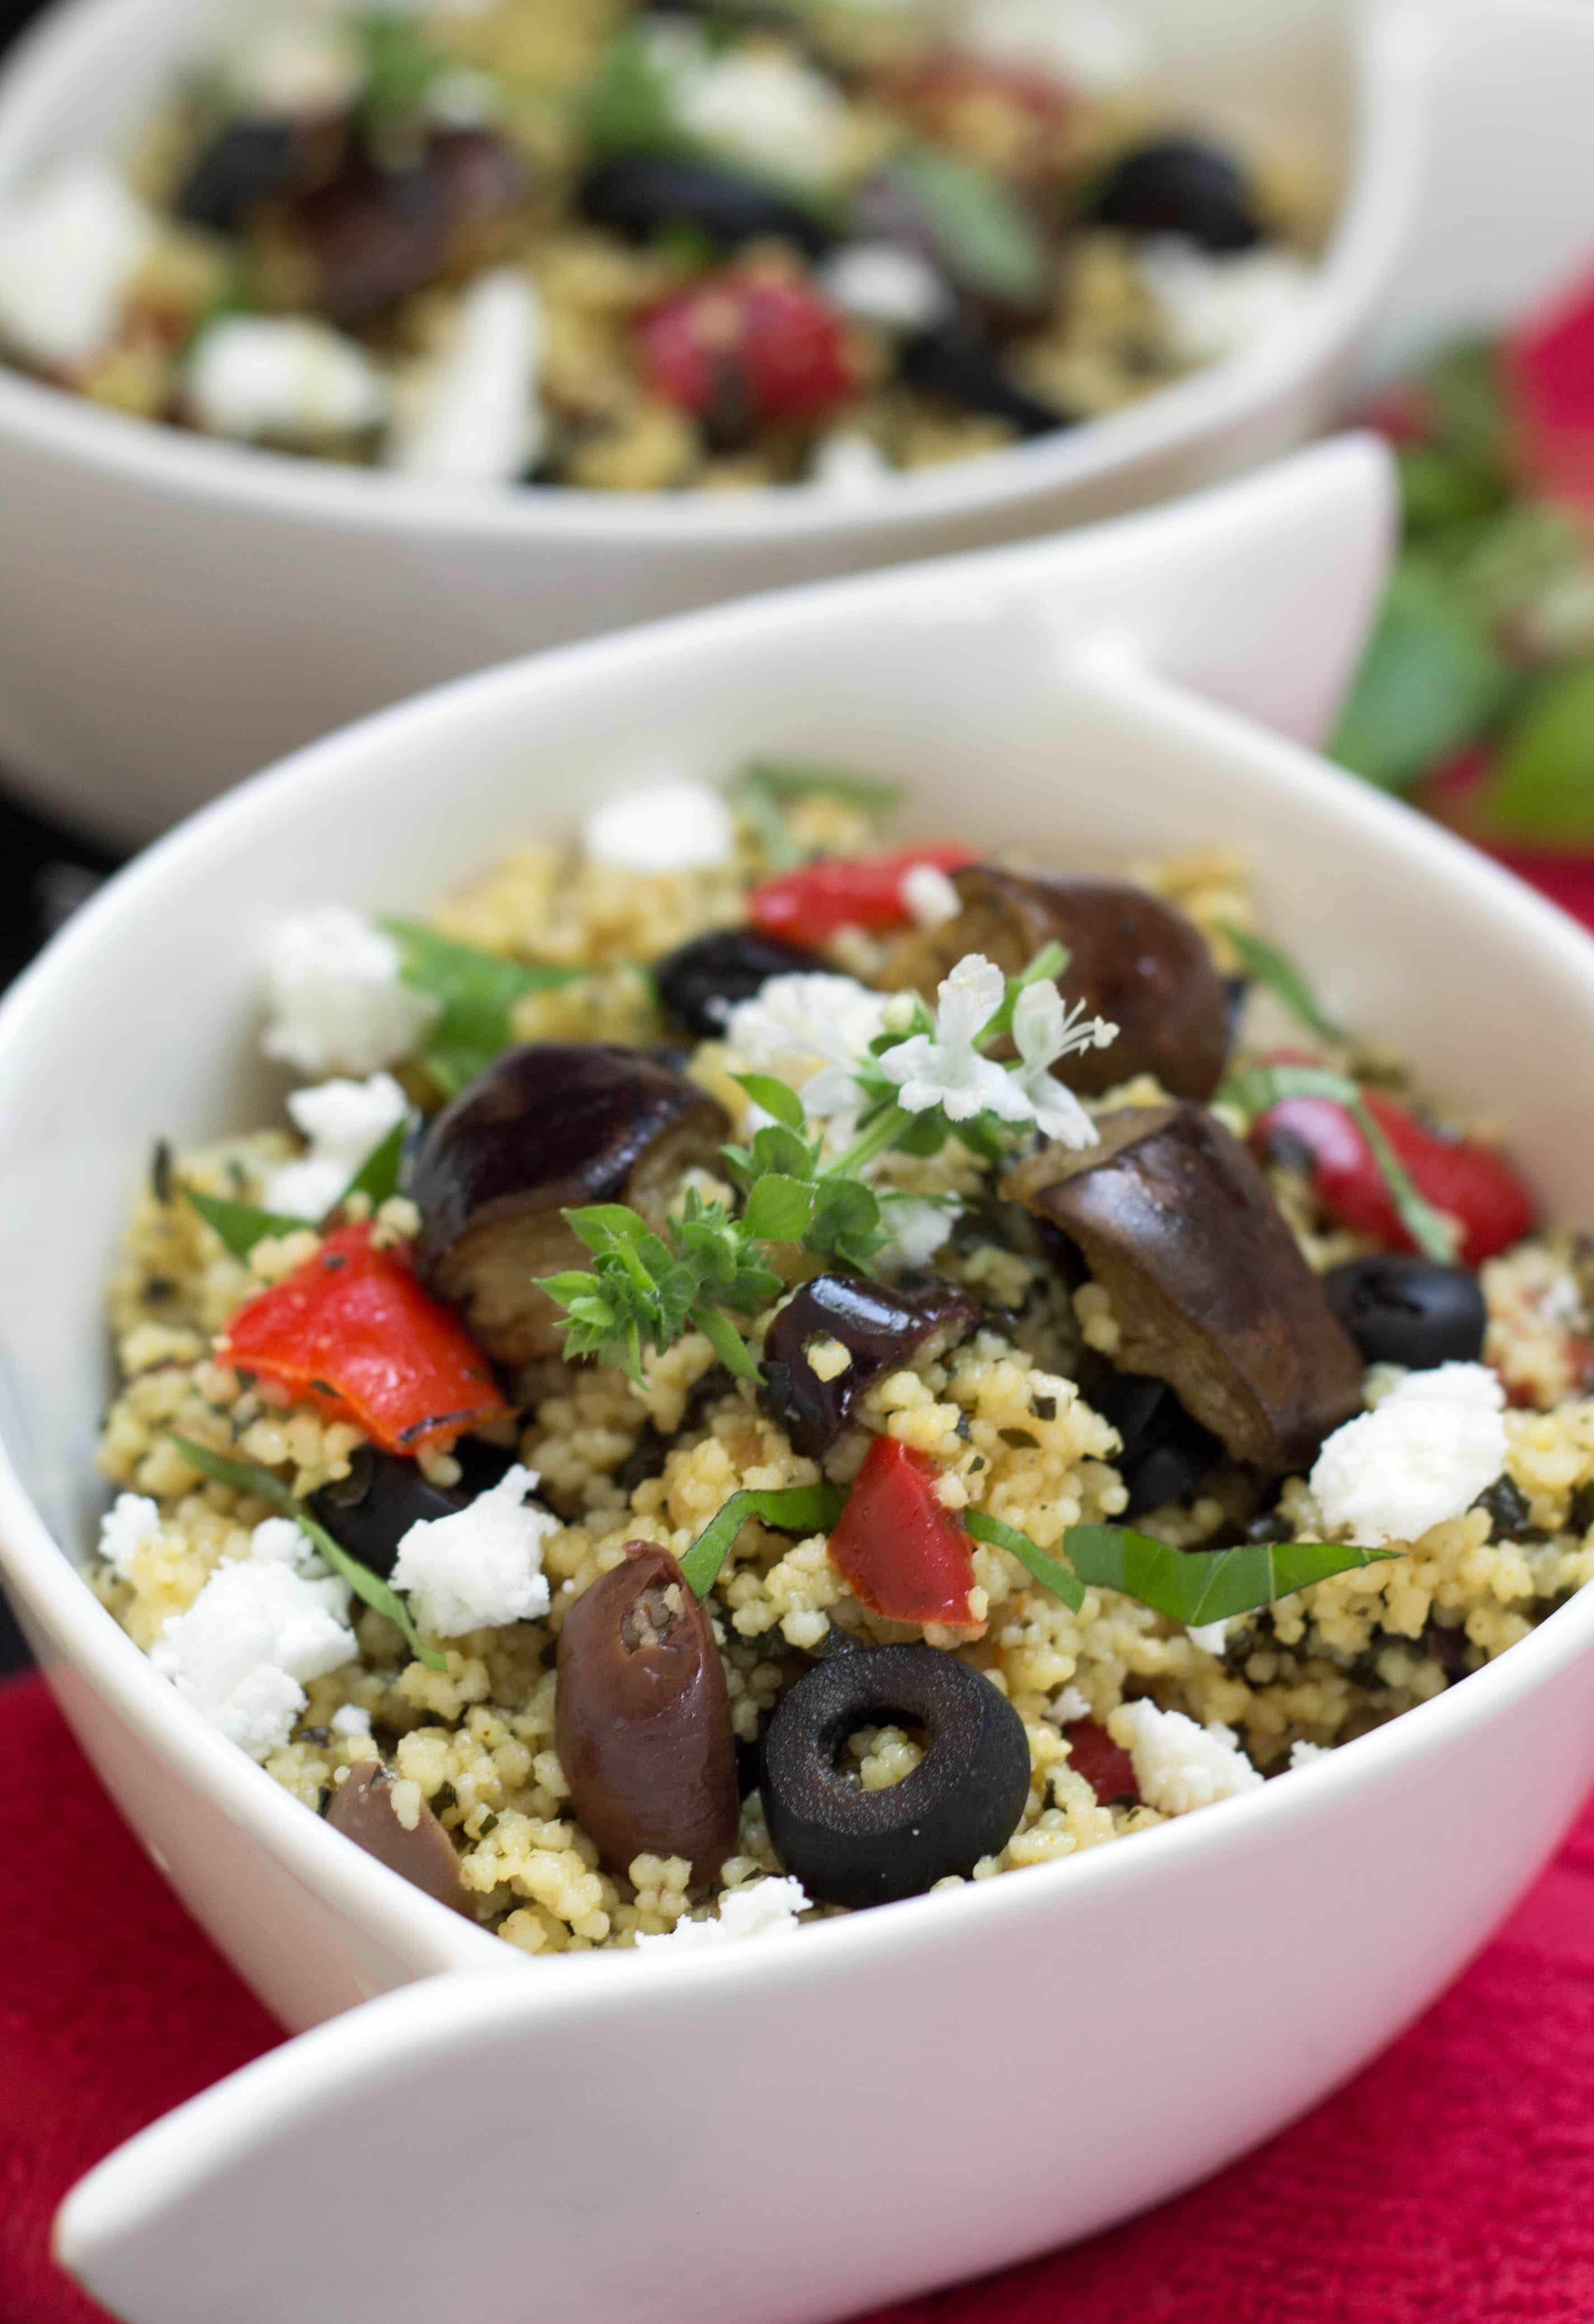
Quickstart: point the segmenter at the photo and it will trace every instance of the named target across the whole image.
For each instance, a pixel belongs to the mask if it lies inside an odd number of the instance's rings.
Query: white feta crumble
[[[254,29],[227,60],[223,71],[230,94],[238,100],[240,109],[270,119],[303,119],[344,113],[357,97],[363,74],[358,50],[347,26],[300,18]]]
[[[932,929],[957,918],[963,908],[958,893],[948,873],[932,863],[918,863],[907,870],[900,882],[900,898],[914,923],[921,928]]]
[[[550,1605],[549,1583],[543,1571],[543,1543],[557,1527],[557,1520],[544,1509],[522,1506],[539,1480],[537,1473],[518,1464],[465,1508],[442,1518],[417,1521],[401,1537],[392,1575],[393,1587],[410,1593],[412,1615],[421,1628],[437,1637],[449,1637],[542,1615]]]
[[[588,811],[581,825],[581,848],[591,862],[646,874],[723,867],[733,860],[735,843],[734,818],[723,795],[706,785],[685,779],[674,779],[604,800]]]
[[[388,384],[361,346],[321,321],[301,318],[240,316],[220,318],[200,335],[184,366],[183,393],[192,415],[207,432],[245,442],[268,438],[296,443],[314,443],[330,437],[360,433],[378,425],[388,414]]]
[[[153,1665],[198,1711],[253,1757],[262,1759],[286,1742],[307,1702],[304,1684],[355,1658],[358,1646],[346,1619],[350,1595],[346,1583],[327,1572],[297,1524],[273,1517],[255,1528],[247,1557],[225,1562],[213,1571],[189,1610],[170,1619],[150,1652]]]
[[[414,404],[400,410],[391,437],[386,463],[400,473],[463,484],[491,486],[512,482],[536,463],[545,439],[546,423],[537,393],[544,337],[541,303],[528,278],[510,267],[483,274],[465,293],[451,341],[417,380]]]
[[[1092,1714],[1089,1701],[1081,1689],[1070,1683],[1062,1688],[1043,1714],[1046,1722],[1063,1728],[1091,1718]]]
[[[356,912],[336,904],[292,915],[279,922],[268,938],[264,965],[270,1020],[262,1043],[264,1054],[313,1075],[370,1074],[413,1052],[438,1014],[438,1004],[401,982],[401,954],[395,940]]]
[[[1105,96],[1147,78],[1155,63],[1155,48],[1147,29],[1114,0],[971,0],[960,34],[961,44],[1000,63],[1037,68],[1050,72],[1069,87],[1089,96]]]
[[[1308,1480],[1327,1531],[1372,1548],[1396,1541],[1414,1542],[1432,1526],[1461,1515],[1506,1468],[1507,1443],[1503,1416],[1505,1393],[1497,1375],[1481,1364],[1452,1362],[1409,1375],[1384,1396],[1375,1409],[1344,1425],[1325,1441]]]
[[[824,436],[815,447],[808,462],[807,483],[821,489],[839,493],[873,493],[883,480],[895,473],[887,456],[871,438],[858,431],[837,429]]]
[[[99,1550],[118,1580],[130,1581],[134,1560],[143,1549],[155,1545],[161,1536],[161,1517],[155,1500],[124,1491],[100,1520]]]
[[[1233,1729],[1215,1720],[1203,1728],[1182,1712],[1162,1710],[1147,1699],[1120,1706],[1106,1722],[1113,1741],[1130,1753],[1139,1793],[1144,1803],[1166,1816],[1183,1814],[1258,1787],[1265,1779],[1243,1755]]]
[[[62,370],[88,363],[115,337],[130,286],[158,237],[155,218],[113,170],[103,162],[86,161],[64,164],[0,209],[0,337],[26,360]]]
[[[1202,1626],[1186,1626],[1186,1634],[1192,1644],[1201,1651],[1217,1656],[1223,1653],[1228,1627],[1228,1619],[1220,1619]]]
[[[368,1158],[408,1111],[408,1099],[398,1082],[383,1071],[363,1081],[335,1079],[291,1093],[285,1102],[291,1120],[309,1145],[308,1154],[272,1170],[263,1190],[265,1208],[285,1215],[316,1221],[323,1219]]]
[[[862,1099],[853,1071],[884,1026],[887,998],[846,975],[801,972],[769,979],[753,997],[734,1006],[727,1019],[725,1037],[734,1070],[763,1074],[781,1080],[800,1093],[809,1120],[839,1124],[855,1119]],[[754,1110],[758,1123],[767,1118]]]
[[[372,1719],[369,1711],[355,1704],[344,1704],[334,1713],[329,1722],[330,1731],[342,1737],[370,1737],[372,1730]]]
[[[785,1932],[797,1927],[798,1915],[812,1906],[798,1879],[788,1877],[765,1877],[722,1895],[717,1920],[703,1922],[682,1919],[672,1931],[655,1935],[639,1934],[635,1941],[638,1949],[713,1947]]]
[[[754,166],[763,175],[820,187],[833,181],[848,161],[851,115],[846,100],[825,76],[795,58],[774,50],[738,49],[681,74],[673,91],[674,112],[680,125],[723,154]]]
[[[1291,251],[1267,246],[1233,254],[1212,254],[1183,236],[1166,236],[1147,243],[1138,261],[1142,280],[1158,310],[1175,357],[1189,364],[1210,363],[1236,353],[1263,337],[1295,312],[1311,290],[1313,276],[1308,263]]]
[[[1314,1743],[1305,1738],[1298,1738],[1292,1744],[1288,1764],[1290,1771],[1297,1771],[1324,1760],[1331,1756],[1328,1748]]]
[[[879,240],[851,243],[835,251],[818,269],[818,281],[828,296],[845,314],[884,328],[912,332],[926,330],[948,317],[954,302],[946,281],[927,258],[900,244]]]

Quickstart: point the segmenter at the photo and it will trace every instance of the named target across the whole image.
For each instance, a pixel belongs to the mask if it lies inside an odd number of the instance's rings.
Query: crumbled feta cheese
[[[365,1162],[408,1111],[408,1101],[401,1085],[387,1073],[377,1073],[365,1081],[334,1079],[289,1094],[287,1111],[309,1146],[308,1154],[271,1171],[263,1197],[267,1210],[315,1222],[323,1219]]]
[[[536,391],[544,340],[541,304],[530,281],[512,268],[501,268],[480,277],[465,293],[452,339],[440,355],[425,368],[413,408],[400,410],[390,441],[387,464],[403,474],[465,484],[488,486],[512,482],[537,462],[547,429]]]
[[[272,1518],[255,1528],[247,1557],[225,1562],[213,1571],[189,1610],[170,1619],[150,1652],[153,1664],[200,1712],[249,1755],[260,1760],[285,1743],[306,1702],[305,1683],[354,1659],[358,1646],[346,1620],[350,1594],[346,1583],[327,1572],[298,1526],[286,1518]]]
[[[412,1614],[421,1628],[436,1637],[447,1637],[539,1616],[549,1609],[549,1585],[543,1570],[543,1543],[557,1527],[557,1520],[545,1510],[522,1505],[539,1481],[536,1472],[516,1464],[493,1487],[454,1515],[413,1524],[401,1540],[392,1576],[393,1587],[410,1593]]]
[[[369,1711],[355,1704],[344,1704],[334,1713],[329,1722],[330,1731],[342,1737],[370,1737],[372,1730],[372,1719]]]
[[[1462,1514],[1506,1468],[1507,1443],[1503,1418],[1504,1391],[1496,1374],[1481,1364],[1452,1362],[1407,1376],[1370,1411],[1344,1425],[1326,1440],[1310,1475],[1310,1488],[1328,1531],[1368,1547],[1417,1540],[1428,1528]]]
[[[606,799],[590,810],[580,826],[583,853],[594,863],[644,874],[722,867],[733,861],[735,841],[733,817],[723,796],[705,784],[678,778]]]
[[[850,141],[850,114],[846,100],[826,77],[793,57],[773,50],[733,49],[713,61],[681,74],[673,91],[674,110],[681,126],[721,152],[754,167],[763,175],[814,185],[829,184],[846,164]]]
[[[1104,96],[1146,78],[1155,63],[1154,47],[1147,28],[1127,9],[1110,0],[972,0],[959,37],[963,45],[998,62],[1042,69],[1086,96]]]
[[[961,899],[948,874],[938,867],[927,862],[912,866],[902,877],[900,887],[901,899],[914,922],[922,928],[932,929],[957,918],[963,908]]]
[[[1220,1619],[1202,1626],[1186,1626],[1186,1634],[1192,1644],[1201,1651],[1215,1656],[1223,1654],[1228,1627],[1227,1619]]]
[[[807,482],[819,488],[840,493],[873,493],[883,480],[895,473],[888,458],[872,439],[857,431],[835,430],[822,438],[813,450],[808,463]]]
[[[862,1102],[854,1070],[884,1025],[886,999],[849,976],[799,973],[769,978],[751,999],[739,1003],[728,1014],[725,1035],[733,1070],[771,1075],[800,1092],[809,1120],[841,1124],[854,1118]]]
[[[1071,1683],[1064,1686],[1043,1714],[1047,1722],[1062,1728],[1092,1717],[1092,1709],[1088,1699],[1080,1688]]]
[[[438,1014],[438,1003],[401,982],[401,955],[395,941],[353,909],[329,905],[290,916],[279,922],[268,941],[264,966],[271,1019],[263,1039],[263,1053],[310,1074],[368,1074],[411,1054]]]
[[[24,359],[60,370],[86,364],[115,338],[131,283],[155,243],[158,229],[152,215],[107,164],[87,161],[64,165],[0,210],[0,337]]]
[[[359,51],[347,26],[299,18],[255,28],[226,60],[223,73],[230,94],[238,101],[239,110],[269,119],[301,119],[345,113],[358,94],[362,75]]]
[[[818,271],[818,281],[834,304],[850,316],[890,330],[923,331],[945,318],[954,304],[946,281],[926,257],[900,244],[879,240],[846,244],[825,260]]]
[[[798,1915],[812,1906],[799,1881],[793,1877],[766,1877],[722,1895],[717,1920],[700,1922],[682,1919],[672,1931],[658,1935],[640,1934],[636,1940],[637,1949],[671,1947],[677,1950],[735,1942],[788,1931],[797,1926]]]
[[[381,423],[389,409],[387,384],[362,347],[322,322],[306,318],[240,316],[220,318],[200,335],[184,366],[184,395],[193,417],[209,433],[245,441],[269,438],[294,443],[314,443],[330,437],[360,433]]]
[[[1106,1722],[1113,1741],[1130,1753],[1142,1801],[1169,1817],[1182,1814],[1258,1787],[1264,1777],[1245,1757],[1233,1729],[1215,1721],[1202,1728],[1182,1712],[1163,1710],[1144,1698],[1119,1708]]]
[[[100,1552],[119,1581],[130,1581],[134,1560],[142,1550],[154,1545],[160,1539],[161,1521],[158,1505],[152,1499],[124,1491],[100,1520]]]
[[[1271,245],[1233,254],[1211,254],[1185,237],[1158,237],[1146,244],[1138,257],[1140,275],[1160,315],[1172,353],[1180,361],[1193,365],[1216,361],[1258,341],[1295,312],[1311,290],[1313,276],[1309,265],[1295,253]]]
[[[1330,1749],[1304,1738],[1299,1738],[1292,1744],[1288,1764],[1291,1772],[1302,1769],[1326,1759],[1331,1756]]]

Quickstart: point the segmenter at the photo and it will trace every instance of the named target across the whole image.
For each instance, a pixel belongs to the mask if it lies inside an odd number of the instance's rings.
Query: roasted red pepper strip
[[[812,949],[850,925],[878,932],[906,924],[912,916],[901,892],[904,874],[923,864],[951,873],[977,860],[973,850],[960,845],[928,844],[871,858],[820,862],[754,888],[747,899],[752,923],[764,932]]]
[[[1140,1796],[1131,1756],[1114,1743],[1106,1728],[1091,1719],[1073,1721],[1063,1730],[1070,1748],[1068,1766],[1092,1784],[1100,1805],[1138,1804]]]
[[[294,1401],[311,1404],[328,1416],[351,1421],[389,1452],[412,1456],[423,1450],[445,1450],[463,1433],[507,1411],[485,1358],[454,1314],[428,1296],[400,1254],[373,1246],[370,1225],[357,1222],[327,1237],[318,1252],[285,1279],[258,1295],[235,1315],[217,1346],[220,1360],[289,1391]]]
[[[1434,1208],[1458,1221],[1463,1233],[1460,1261],[1473,1269],[1521,1239],[1536,1222],[1534,1201],[1510,1165],[1494,1150],[1475,1143],[1443,1139],[1387,1098],[1368,1090],[1363,1101],[1420,1194]],[[1341,1223],[1374,1238],[1391,1251],[1417,1248],[1397,1214],[1386,1181],[1359,1128],[1346,1109],[1329,1098],[1302,1097],[1285,1100],[1258,1118],[1251,1134],[1259,1157],[1267,1158],[1271,1136],[1281,1131],[1296,1139],[1312,1154],[1313,1184],[1321,1201]]]
[[[936,1464],[891,1436],[876,1436],[829,1540],[829,1560],[864,1606],[888,1619],[967,1628],[974,1624],[969,1603],[974,1575],[969,1536],[935,1497]]]

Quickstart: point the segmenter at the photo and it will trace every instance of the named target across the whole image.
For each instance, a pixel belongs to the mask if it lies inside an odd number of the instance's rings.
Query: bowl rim
[[[1424,97],[1436,32],[1427,0],[1350,0],[1343,31],[1350,97],[1345,193],[1312,290],[1293,316],[1250,346],[1115,413],[1050,437],[932,468],[890,475],[856,496],[794,485],[741,494],[603,493],[567,487],[481,492],[224,442],[120,413],[0,364],[0,436],[127,479],[146,491],[289,520],[333,521],[351,530],[546,542],[618,543],[705,549],[780,541],[839,541],[881,531],[908,535],[953,521],[1015,512],[1032,499],[1098,484],[1262,415],[1369,325],[1414,217],[1424,137]],[[5,153],[38,106],[92,76],[103,29],[142,7],[144,0],[57,0],[20,40],[0,73],[0,192],[9,186]]]
[[[534,720],[540,697],[573,685],[598,692],[611,671],[712,641],[725,650],[783,632],[808,637],[886,606],[910,626],[926,604],[966,603],[969,578],[1022,576],[1056,544],[1028,543],[733,602],[499,666],[390,707],[306,747],[197,812],[114,878],[59,935],[0,1002],[0,1102],[5,1102],[14,1054],[36,1022],[50,1020],[57,986],[107,943],[166,911],[219,863],[242,859],[258,829],[289,822],[328,786],[372,779],[392,738],[429,735],[441,745],[492,709]],[[134,1726],[154,1753],[289,1871],[412,1965],[502,1969],[510,1949],[332,1834],[170,1688],[97,1598],[21,1480],[0,1416],[0,1568],[14,1574],[24,1601],[37,1601],[64,1648],[65,1665]],[[1056,1910],[1072,1882],[1136,1877],[1189,1847],[1239,1844],[1261,1818],[1306,1812],[1334,1785],[1379,1783],[1470,1727],[1488,1724],[1578,1657],[1594,1652],[1594,1585],[1577,1592],[1511,1649],[1457,1686],[1329,1754],[1306,1785],[1269,1783],[1227,1803],[1221,1818],[1180,1817],[1138,1837],[1136,1851],[1103,1849],[1032,1868],[1026,1880],[985,1880],[935,1902],[946,1916]],[[1516,928],[1566,982],[1582,985],[1594,1011],[1594,937],[1503,868],[1395,798],[1348,779],[1311,752],[1220,706],[1156,678],[1142,698],[1147,731],[1172,718],[1268,757],[1270,776],[1365,837],[1461,890],[1484,919]],[[874,1944],[879,1908],[822,1925],[830,1948]],[[880,1935],[931,1902],[914,1897],[889,1908]],[[1302,456],[1323,472],[1344,447]],[[1183,507],[1133,520],[1143,528],[1180,517]],[[690,1950],[671,1966],[687,1976],[702,1967]]]

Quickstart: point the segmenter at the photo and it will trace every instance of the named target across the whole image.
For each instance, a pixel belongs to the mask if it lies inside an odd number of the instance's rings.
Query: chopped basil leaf
[[[1337,1043],[1344,1041],[1344,1034],[1321,1010],[1303,973],[1283,952],[1255,933],[1230,923],[1218,923],[1219,930],[1239,954],[1248,977],[1270,989],[1304,1024],[1324,1039]]]
[[[454,1096],[485,1072],[512,1040],[511,1016],[515,1004],[528,994],[558,989],[588,974],[589,971],[549,965],[528,965],[450,940],[421,924],[389,918],[381,924],[401,946],[402,982],[437,1002],[440,1011],[421,1061],[447,1096]]]
[[[1265,1065],[1248,1068],[1227,1080],[1219,1095],[1252,1119],[1292,1097],[1323,1097],[1344,1107],[1356,1122],[1383,1177],[1398,1216],[1423,1254],[1444,1265],[1455,1260],[1458,1237],[1450,1222],[1421,1195],[1364,1101],[1360,1089],[1346,1076],[1316,1067]]]
[[[909,147],[896,157],[887,171],[926,218],[946,254],[949,272],[968,290],[1025,309],[1037,309],[1046,300],[1049,263],[1046,242],[1027,209],[993,174],[936,147],[926,144]]]
[[[1001,1548],[1017,1557],[1034,1578],[1076,1612],[1083,1604],[1084,1590],[1081,1581],[1069,1569],[1040,1549],[1027,1536],[977,1508],[963,1512],[963,1526],[973,1538]]]
[[[1512,675],[1459,586],[1432,559],[1410,553],[1403,558],[1388,588],[1373,637],[1330,748],[1331,755],[1350,770],[1386,789],[1406,789],[1481,731],[1506,698]]]
[[[446,1656],[421,1643],[406,1603],[393,1588],[341,1546],[297,1500],[284,1482],[270,1470],[219,1454],[175,1434],[170,1439],[187,1462],[200,1473],[244,1493],[263,1500],[295,1520],[320,1555],[361,1600],[396,1624],[411,1653],[430,1670],[447,1671]]]
[[[732,1495],[680,1561],[683,1576],[698,1599],[707,1596],[743,1524],[752,1517],[776,1529],[804,1536],[830,1530],[838,1519],[847,1497],[846,1488],[822,1482],[816,1485],[765,1490],[747,1489]]]
[[[363,1194],[368,1198],[374,1212],[398,1192],[401,1166],[410,1123],[408,1115],[401,1118],[359,1168],[334,1206],[334,1211],[346,1208],[353,1195]]]
[[[1314,1543],[1261,1544],[1213,1552],[1182,1551],[1127,1527],[1101,1525],[1071,1527],[1064,1546],[1082,1582],[1118,1590],[1181,1624],[1195,1627],[1240,1615],[1334,1575],[1391,1559],[1398,1553]]]
[[[1586,660],[1559,671],[1534,689],[1505,736],[1496,770],[1482,798],[1490,827],[1513,838],[1586,846],[1594,842],[1594,661]]]
[[[185,1185],[182,1191],[190,1204],[214,1230],[232,1256],[245,1262],[255,1247],[262,1240],[316,1228],[314,1221],[274,1213],[256,1206],[209,1195]]]

